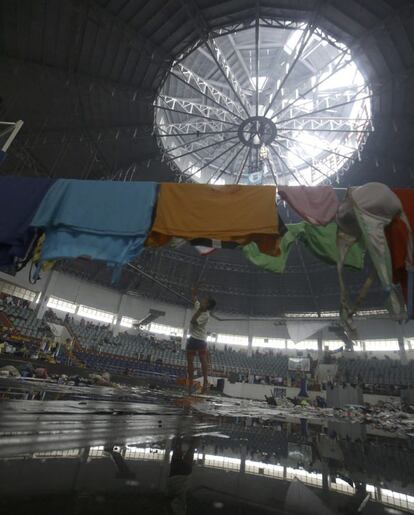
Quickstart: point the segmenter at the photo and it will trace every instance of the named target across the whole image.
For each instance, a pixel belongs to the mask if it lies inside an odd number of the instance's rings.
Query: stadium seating
[[[186,355],[177,340],[160,340],[147,333],[134,334],[122,333],[115,337],[108,326],[82,321],[80,324],[69,318],[65,323],[78,340],[80,346],[74,355],[90,368],[123,374],[128,368],[130,376],[136,373],[155,373],[182,376],[186,365]],[[346,382],[363,383],[367,385],[394,386],[406,386],[414,384],[414,360],[403,366],[400,361],[383,359],[341,358],[338,362],[338,379]],[[288,356],[256,353],[250,357],[244,352],[238,352],[231,349],[226,351],[215,349],[213,345],[210,349],[211,372],[216,375],[227,375],[231,373],[251,374],[262,376],[286,378],[288,374]],[[39,340],[52,335],[46,321],[37,319],[33,310],[23,305],[3,303],[3,312],[22,336]]]
[[[4,312],[17,330],[25,337],[39,339],[52,336],[52,334],[47,324],[42,320],[37,319],[34,311],[29,308],[22,306],[17,306],[9,304],[3,304]]]
[[[181,350],[180,345],[173,341],[158,340],[145,334],[131,335],[124,333],[114,337],[108,328],[91,324],[79,324],[71,322],[70,326],[82,347],[88,350],[92,350],[98,353],[105,353],[126,358],[132,358],[174,367],[183,367],[187,364],[185,351]],[[211,366],[214,372],[226,374],[232,372],[249,372],[261,376],[287,377],[288,358],[284,356],[272,356],[260,354],[249,357],[245,353],[230,351],[210,350]]]
[[[407,386],[414,383],[414,361],[410,361],[407,365],[402,365],[400,361],[373,358],[369,359],[355,359],[343,358],[338,361],[338,378],[350,383],[363,383],[369,385],[384,385],[388,386],[392,385]]]

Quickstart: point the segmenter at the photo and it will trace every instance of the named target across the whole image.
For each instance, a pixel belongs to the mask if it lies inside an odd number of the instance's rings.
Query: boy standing
[[[206,393],[208,386],[208,366],[207,335],[207,324],[210,317],[210,312],[216,305],[215,300],[209,297],[205,298],[200,301],[197,298],[195,289],[193,289],[194,312],[190,322],[190,337],[187,342],[187,348],[186,346],[187,355],[188,375],[189,393],[192,394],[194,367],[194,355],[198,353],[203,375],[203,384],[202,393]]]

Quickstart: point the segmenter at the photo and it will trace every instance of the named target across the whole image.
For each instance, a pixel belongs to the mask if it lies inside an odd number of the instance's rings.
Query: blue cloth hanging
[[[59,226],[73,229],[85,233],[124,236],[135,236],[147,233],[152,221],[152,212],[155,200],[157,184],[152,182],[87,181],[62,179],[56,182],[45,197],[32,221],[32,226],[46,228]]]
[[[142,251],[147,234],[152,224],[153,211],[157,194],[157,184],[152,182],[123,182],[101,181],[58,180],[45,197],[32,221],[32,226],[43,229],[47,235],[41,254],[41,261],[53,260],[67,258],[88,257],[95,260],[103,261],[115,268],[115,276],[119,275],[121,266],[136,258]]]
[[[0,177],[0,207],[1,211],[0,222],[0,266],[9,266],[14,264],[17,260],[24,260],[28,252],[32,245],[36,232],[34,228],[30,227],[30,223],[39,206],[50,187],[54,184],[55,180],[47,178],[12,177],[11,176]]]

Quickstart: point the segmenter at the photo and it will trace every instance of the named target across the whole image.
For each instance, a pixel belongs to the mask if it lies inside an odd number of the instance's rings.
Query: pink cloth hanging
[[[314,187],[302,186],[278,186],[278,192],[280,197],[284,200],[305,220],[314,225],[326,225],[332,221],[335,217],[339,204],[336,193],[331,186],[318,186]]]

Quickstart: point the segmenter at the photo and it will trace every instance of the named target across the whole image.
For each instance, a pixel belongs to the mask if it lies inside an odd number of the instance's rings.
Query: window
[[[142,447],[128,446],[125,452],[125,459],[145,460],[158,461],[163,460],[165,455],[165,450],[154,448],[146,447]]]
[[[331,483],[331,489],[333,490],[344,494],[353,495],[355,494],[355,489],[346,482],[343,480],[339,478],[335,478],[335,483],[333,480]]]
[[[287,467],[286,471],[286,475],[287,479],[292,479],[297,478],[303,482],[310,485],[320,487],[322,486],[322,474],[310,472],[302,469]]]
[[[283,479],[284,467],[281,465],[276,465],[264,463],[256,461],[249,460],[247,459],[245,463],[245,467],[246,473],[268,476]]]
[[[285,316],[287,318],[318,318],[318,313],[316,312],[307,312],[305,313],[286,313]]]
[[[323,343],[323,349],[324,351],[326,346],[331,351],[337,350],[340,348],[345,346],[345,343],[341,340],[324,340]]]
[[[302,350],[318,350],[318,347],[317,340],[305,340],[301,342],[296,343],[296,344],[291,340],[287,340],[287,348],[289,349]]]
[[[58,310],[66,312],[73,314],[76,312],[77,305],[74,303],[55,297],[51,296],[48,300],[47,305],[47,307]]]
[[[326,312],[321,312],[320,315],[321,318],[339,318],[340,314],[338,311],[324,311]]]
[[[233,458],[224,456],[212,455],[206,454],[204,464],[208,467],[225,469],[229,470],[240,471],[240,466],[241,460],[237,458]]]
[[[150,323],[146,329],[150,332],[161,335],[180,337],[184,336],[183,335],[183,329],[178,327],[173,326],[154,323]]]
[[[4,281],[0,281],[0,291],[9,295],[23,299],[31,302],[35,301],[38,295],[37,293]]]
[[[365,340],[365,347],[366,351],[399,351],[398,340],[396,339],[389,339],[377,340],[371,339],[373,340]]]
[[[114,322],[115,314],[107,312],[88,307],[86,306],[80,305],[78,311],[78,315],[83,317],[98,321],[112,324]]]
[[[34,458],[73,458],[78,458],[80,453],[80,449],[70,449],[66,450],[56,450],[41,452],[35,452],[33,455]]]
[[[261,347],[279,349],[285,349],[285,339],[277,338],[269,338],[257,337],[253,337],[252,343],[252,347]]]
[[[137,324],[137,320],[135,320],[135,319],[123,316],[121,319],[120,326],[127,328],[133,328],[135,323],[136,324]]]
[[[248,337],[246,336],[235,335],[229,334],[222,334],[218,333],[217,336],[217,343],[236,345],[244,346],[248,346]]]
[[[104,457],[104,446],[102,445],[100,446],[96,446],[90,447],[89,453],[89,457],[94,458],[99,458]]]
[[[370,309],[368,310],[361,310],[356,313],[356,316],[368,316],[387,315],[388,313],[389,312],[385,309]]]
[[[414,510],[414,497],[403,493],[399,493],[391,490],[381,488],[381,498],[383,503],[410,511]]]

